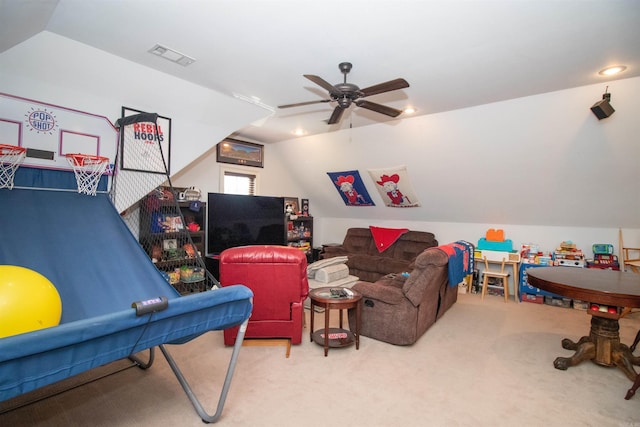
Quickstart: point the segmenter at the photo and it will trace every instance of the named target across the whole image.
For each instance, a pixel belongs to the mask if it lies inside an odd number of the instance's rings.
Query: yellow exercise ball
[[[27,268],[9,265],[0,265],[0,338],[11,336],[58,325],[60,321],[62,310],[62,304],[58,292],[52,283],[43,275]]]

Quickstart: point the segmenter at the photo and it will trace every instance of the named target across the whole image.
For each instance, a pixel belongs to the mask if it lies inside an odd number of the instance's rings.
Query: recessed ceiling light
[[[598,75],[609,76],[614,75],[623,72],[628,67],[621,65],[617,65],[615,66],[611,66],[603,69],[599,71]]]
[[[299,128],[293,131],[293,133],[294,135],[299,136],[304,136],[306,133],[303,129]]]
[[[195,59],[179,52],[159,44],[157,44],[152,48],[148,52],[183,66],[188,66],[195,62]]]
[[[404,109],[404,113],[407,114],[412,114],[416,112],[416,110],[412,107],[408,107]]]

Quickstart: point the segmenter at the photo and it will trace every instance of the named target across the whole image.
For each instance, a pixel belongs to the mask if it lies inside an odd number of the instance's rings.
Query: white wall
[[[464,240],[477,244],[479,238],[484,237],[487,228],[502,228],[507,233],[505,237],[512,240],[514,249],[519,249],[522,244],[537,244],[546,253],[554,250],[563,240],[571,240],[580,248],[584,250],[586,257],[592,257],[591,246],[596,243],[609,243],[614,245],[616,252],[618,248],[618,228],[582,227],[565,227],[538,225],[528,225],[467,223],[404,221],[381,221],[357,220],[342,218],[322,218],[314,221],[314,244],[343,242],[345,228],[354,227],[369,227],[370,225],[394,228],[409,228],[413,230],[428,231],[433,232],[440,243],[448,243],[458,240]],[[624,241],[626,246],[632,246],[640,247],[640,229],[623,229]]]

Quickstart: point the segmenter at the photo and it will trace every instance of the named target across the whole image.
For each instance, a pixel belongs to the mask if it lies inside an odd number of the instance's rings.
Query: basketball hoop
[[[0,144],[0,188],[4,188],[13,189],[13,180],[15,172],[25,157],[26,153],[26,148],[4,144]]]
[[[65,155],[69,163],[72,167],[74,171],[77,183],[78,193],[82,193],[95,196],[100,179],[108,165],[109,158],[93,155],[73,153],[69,153]]]

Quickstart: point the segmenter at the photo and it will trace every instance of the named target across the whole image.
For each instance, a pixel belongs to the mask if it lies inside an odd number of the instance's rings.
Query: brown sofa
[[[416,258],[413,269],[408,277],[397,274],[390,274],[373,283],[360,281],[351,288],[363,294],[360,335],[397,345],[409,345],[415,343],[457,300],[458,286],[449,286],[448,265],[449,256],[439,248],[431,248],[424,251]],[[355,311],[349,310],[349,325],[355,325]]]
[[[433,233],[418,231],[409,231],[402,235],[387,249],[381,253],[377,249],[373,236],[369,228],[349,228],[342,244],[337,246],[326,246],[320,257],[323,259],[346,255],[348,259],[347,264],[350,274],[364,281],[373,282],[390,273],[408,272],[411,264],[420,253],[428,248],[438,246],[438,243]]]

